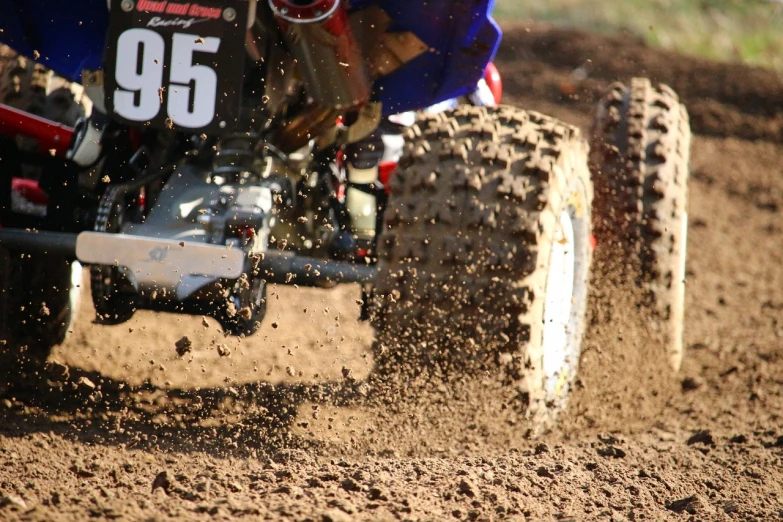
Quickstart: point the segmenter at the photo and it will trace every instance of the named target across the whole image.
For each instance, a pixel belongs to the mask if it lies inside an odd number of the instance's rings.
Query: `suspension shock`
[[[361,106],[370,99],[371,85],[360,47],[352,32],[345,6],[341,0],[268,0],[269,5],[289,47],[297,61],[299,72],[306,86],[308,94],[322,107],[345,111]]]

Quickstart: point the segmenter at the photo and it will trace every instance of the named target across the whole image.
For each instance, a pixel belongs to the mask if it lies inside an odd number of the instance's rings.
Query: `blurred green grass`
[[[747,0],[497,0],[495,15],[498,20],[511,19],[534,19],[557,25],[577,27],[608,34],[627,32],[640,36],[650,44],[683,53],[721,61],[742,62],[783,71],[783,1]]]

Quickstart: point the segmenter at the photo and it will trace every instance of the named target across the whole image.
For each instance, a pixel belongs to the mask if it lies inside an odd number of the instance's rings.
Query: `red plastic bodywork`
[[[40,152],[44,154],[53,154],[57,157],[64,157],[69,147],[73,132],[72,128],[62,125],[0,103],[0,135],[12,138],[21,135],[30,137],[37,140]],[[48,204],[49,197],[40,187],[37,180],[19,178],[11,178],[11,190],[33,204],[44,205]]]
[[[38,181],[30,179],[18,178],[12,178],[12,191],[19,194],[28,201],[34,204],[43,205],[48,205],[49,197],[39,186]]]
[[[381,183],[384,187],[387,194],[390,192],[390,187],[389,183],[392,175],[397,167],[397,162],[391,161],[382,161],[379,166],[379,179]]]
[[[496,104],[500,104],[502,98],[503,90],[502,79],[498,70],[494,63],[490,62],[486,69],[484,78],[495,100]]]
[[[53,150],[55,156],[64,157],[70,143],[74,129],[8,106],[0,103],[0,135],[12,138],[18,135],[28,136],[37,139],[41,152],[48,153]]]

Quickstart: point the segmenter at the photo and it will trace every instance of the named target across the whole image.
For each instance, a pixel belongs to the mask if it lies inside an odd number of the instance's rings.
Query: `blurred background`
[[[767,67],[783,72],[783,0],[497,0],[495,15],[499,21],[514,19],[532,19],[556,25],[577,27],[607,34],[630,33],[652,45],[683,53],[715,60],[745,63]]]

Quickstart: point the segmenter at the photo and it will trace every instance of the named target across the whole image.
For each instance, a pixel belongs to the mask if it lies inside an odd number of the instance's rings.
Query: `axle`
[[[259,258],[255,267],[262,278],[269,282],[285,284],[296,284],[302,286],[316,286],[322,283],[373,283],[377,274],[377,269],[373,266],[300,256],[290,253],[274,251],[266,252]],[[77,241],[80,234],[52,232],[34,232],[18,229],[0,229],[0,248],[24,252],[41,252],[81,261],[85,265],[95,261],[83,255],[77,257]],[[161,249],[179,247],[180,243],[173,240],[159,240],[137,237],[139,245],[153,252]],[[107,239],[118,239],[118,234],[106,234]],[[150,242],[159,243],[158,248],[150,249]],[[84,233],[94,240],[97,232]],[[123,237],[126,241],[133,242],[133,237]],[[123,267],[121,259],[116,262]]]

